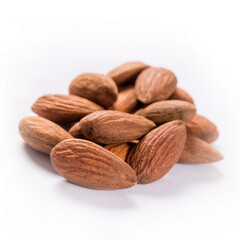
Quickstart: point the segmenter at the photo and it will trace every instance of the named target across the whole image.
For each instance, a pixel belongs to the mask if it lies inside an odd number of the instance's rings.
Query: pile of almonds
[[[21,120],[19,127],[20,134],[26,143],[33,148],[50,155],[52,165],[57,172],[69,181],[84,187],[95,189],[122,189],[131,187],[138,183],[147,184],[162,178],[177,162],[184,163],[208,163],[220,160],[224,157],[215,149],[210,144],[218,138],[218,129],[210,120],[196,113],[194,102],[190,95],[182,89],[177,87],[177,79],[173,72],[167,69],[151,67],[141,62],[128,62],[114,69],[106,75],[90,73],[81,74],[70,83],[69,90],[69,95],[45,95],[39,98],[32,106],[32,111],[38,115],[27,117]]]

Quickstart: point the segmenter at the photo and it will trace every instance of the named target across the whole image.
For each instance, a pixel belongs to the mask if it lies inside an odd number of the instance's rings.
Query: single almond
[[[137,144],[135,143],[131,142],[130,143],[116,144],[112,144],[106,145],[103,147],[116,155],[120,158],[125,161],[132,148]]]
[[[155,127],[155,124],[151,121],[143,117],[127,113],[117,111],[107,110],[102,110],[104,111],[99,111],[88,115],[80,120],[80,127],[82,132],[86,138],[94,142],[99,143],[106,144],[123,143],[138,139]]]
[[[188,102],[179,100],[167,100],[165,101],[161,101],[153,103],[146,107],[137,111],[135,114],[138,115],[143,116],[153,121],[158,125],[167,122],[175,120],[182,120],[186,122],[189,122],[194,117],[196,113],[196,109],[194,105]]]
[[[141,62],[128,62],[115,68],[107,74],[116,82],[117,86],[118,85],[131,82],[135,80],[138,74],[148,67],[147,65]]]
[[[185,122],[179,120],[175,120],[162,125],[159,127],[153,130],[140,140],[140,141],[134,148],[128,156],[127,162],[133,169],[135,171],[138,178],[138,183],[144,183],[142,184],[150,183],[159,179],[165,175],[174,165],[179,159],[181,155],[184,148],[186,137],[186,127]]]
[[[199,114],[196,114],[194,118],[187,124],[187,129],[188,133],[202,139],[203,140],[209,143],[213,142],[218,139],[219,134],[218,130],[215,124],[203,116]]]
[[[81,131],[79,124],[79,122],[78,122],[72,126],[69,130],[68,132],[75,138],[85,139],[85,137]]]
[[[90,73],[86,73],[80,75],[74,79],[71,83],[69,87],[69,93],[75,95],[85,98],[94,102],[106,108],[111,106],[117,100],[118,90],[116,85],[112,78],[108,76],[101,74]]]
[[[78,139],[73,139],[64,141],[55,146],[51,152],[51,161],[54,168],[57,172],[69,181],[75,184],[85,187],[95,189],[103,189],[107,190],[122,189],[128,188],[133,186],[136,184],[137,180],[135,173],[131,167],[114,154],[100,146],[94,143],[90,142],[86,140]]]
[[[194,104],[193,98],[184,90],[181,88],[177,87],[176,89],[170,97],[169,99],[176,100],[181,100],[189,102],[193,104]]]
[[[72,136],[66,131],[58,125],[44,118],[37,116],[29,116],[31,117],[26,117],[21,120],[19,124],[19,131],[21,136],[26,143],[34,149],[45,153],[49,154],[52,148],[57,144],[62,141],[66,139],[72,138]]]
[[[179,161],[181,163],[209,163],[218,161],[223,159],[223,157],[220,152],[219,152],[208,143],[197,137],[188,134],[184,150]]]
[[[57,94],[53,95],[49,94],[50,95],[45,95],[37,99],[37,100],[32,106],[32,111],[41,116],[55,122],[59,123],[76,122],[86,115],[96,111],[103,110],[103,108],[96,104],[84,98],[72,95],[61,95]]]
[[[118,98],[117,100],[110,109],[114,110],[119,111],[125,112],[132,113],[138,109],[139,103],[136,97],[135,91],[134,88],[128,88],[122,91],[118,94]]]
[[[137,98],[137,99],[143,103],[147,104],[158,101],[167,99],[172,95],[176,88],[177,81],[176,77],[172,71],[162,68],[156,68],[150,67],[145,70],[138,76],[136,81],[135,83],[135,87]]]

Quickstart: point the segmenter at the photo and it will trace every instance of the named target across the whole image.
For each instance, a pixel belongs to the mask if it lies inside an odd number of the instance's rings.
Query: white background
[[[240,67],[240,40],[239,27],[240,19],[238,1],[150,1],[106,1],[0,1],[0,56],[1,108],[0,211],[0,238],[5,240],[14,239],[71,239],[115,239],[196,239],[240,239],[240,160],[236,150],[239,146],[239,129],[240,117],[239,113]],[[206,116],[218,125],[220,132],[220,137],[214,145],[226,157],[222,162],[206,165],[187,165],[177,164],[163,179],[148,185],[139,185],[131,189],[118,191],[96,191],[72,185],[56,174],[52,168],[48,157],[31,149],[24,144],[18,133],[18,123],[23,116],[33,115],[30,109],[32,103],[40,96],[47,93],[67,93],[68,85],[74,77],[83,72],[92,72],[107,73],[111,68],[130,60],[142,61],[151,65],[169,68],[177,74],[179,86],[184,88],[194,97],[198,112]]]

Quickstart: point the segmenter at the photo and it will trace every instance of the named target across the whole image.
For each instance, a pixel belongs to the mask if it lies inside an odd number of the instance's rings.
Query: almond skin
[[[86,73],[80,75],[74,79],[71,83],[69,87],[69,93],[75,95],[88,99],[106,108],[107,108],[113,105],[113,103],[117,100],[118,90],[116,85],[112,78],[108,76],[101,74],[90,73]]]
[[[86,138],[94,142],[102,144],[109,144],[131,142],[129,141],[135,140],[141,137],[155,127],[155,124],[151,121],[141,116],[126,113],[117,111],[106,110],[104,111],[99,111],[88,115],[79,121],[80,127],[82,132]]]
[[[162,68],[156,68],[150,67],[152,68],[148,68],[141,73],[137,78],[137,79],[135,83],[135,89],[137,97],[137,99],[143,103],[147,104],[158,101],[167,99],[172,95],[176,88],[177,81],[176,77],[172,71]]]
[[[189,102],[193,104],[194,104],[194,102],[192,98],[186,91],[181,88],[176,88],[176,89],[172,95],[171,95],[169,99],[176,100],[180,100]]]
[[[172,121],[160,126],[153,130],[140,140],[140,142],[136,145],[127,158],[127,162],[133,169],[135,171],[138,178],[138,183],[147,184],[155,181],[159,179],[165,175],[174,165],[179,159],[183,151],[186,139],[186,127],[185,122],[179,120],[175,120],[177,121]]]
[[[85,139],[85,137],[81,131],[79,124],[79,121],[78,123],[74,124],[69,130],[68,132],[75,138]]]
[[[150,104],[150,105],[143,109],[138,110],[135,114],[138,115],[143,116],[153,121],[158,125],[167,122],[175,120],[182,120],[186,122],[189,122],[194,117],[196,113],[196,109],[194,105],[188,102],[179,100],[168,100],[164,101],[161,101]]]
[[[138,74],[148,67],[149,66],[141,62],[128,62],[124,64],[117,67],[108,73],[107,75],[113,79],[116,83],[118,85],[128,83],[134,81]]]
[[[73,139],[64,141],[55,146],[51,152],[51,161],[54,168],[57,172],[69,181],[75,184],[85,187],[94,189],[111,190],[123,189],[131,187],[135,185],[137,181],[135,173],[131,167],[114,154],[100,146],[94,143],[90,142],[86,140],[78,139]]]
[[[58,125],[44,118],[37,116],[32,116],[30,117],[26,117],[21,120],[19,124],[19,131],[21,136],[26,143],[34,149],[44,153],[49,154],[52,148],[60,142],[66,139],[72,138],[72,136],[66,131]]]
[[[204,141],[197,137],[188,134],[184,150],[179,161],[181,163],[209,163],[218,161],[223,159],[223,156],[215,149],[208,143]]]
[[[121,144],[110,144],[103,147],[116,155],[120,158],[125,161],[132,148],[137,144],[135,143],[125,143]]]
[[[135,91],[134,88],[129,88],[122,91],[118,94],[118,98],[117,100],[111,108],[113,110],[125,112],[132,113],[137,110],[139,103],[136,97]]]
[[[45,95],[39,98],[32,106],[32,111],[41,116],[55,122],[59,123],[63,123],[76,122],[86,115],[96,111],[102,110],[103,108],[96,104],[86,99],[77,96],[71,95],[60,95],[58,94],[54,95]]]
[[[196,114],[194,118],[187,124],[187,129],[188,133],[197,137],[209,143],[216,141],[219,135],[218,129],[217,128],[215,124],[203,116],[199,114]]]

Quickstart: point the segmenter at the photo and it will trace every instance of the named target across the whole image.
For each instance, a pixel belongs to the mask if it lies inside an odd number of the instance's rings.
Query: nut
[[[34,116],[30,117],[26,117],[21,120],[19,124],[19,131],[21,136],[26,143],[34,149],[45,153],[49,154],[52,148],[57,144],[62,141],[66,139],[72,138],[72,136],[62,128],[58,125],[44,118],[37,116]]]
[[[90,142],[86,140],[78,139],[71,139],[62,142],[55,146],[51,152],[51,161],[54,168],[57,172],[69,181],[78,185],[89,188],[96,189],[103,189],[108,190],[129,188],[136,184],[137,180],[135,173],[131,167],[114,154],[100,146],[94,143]]]

